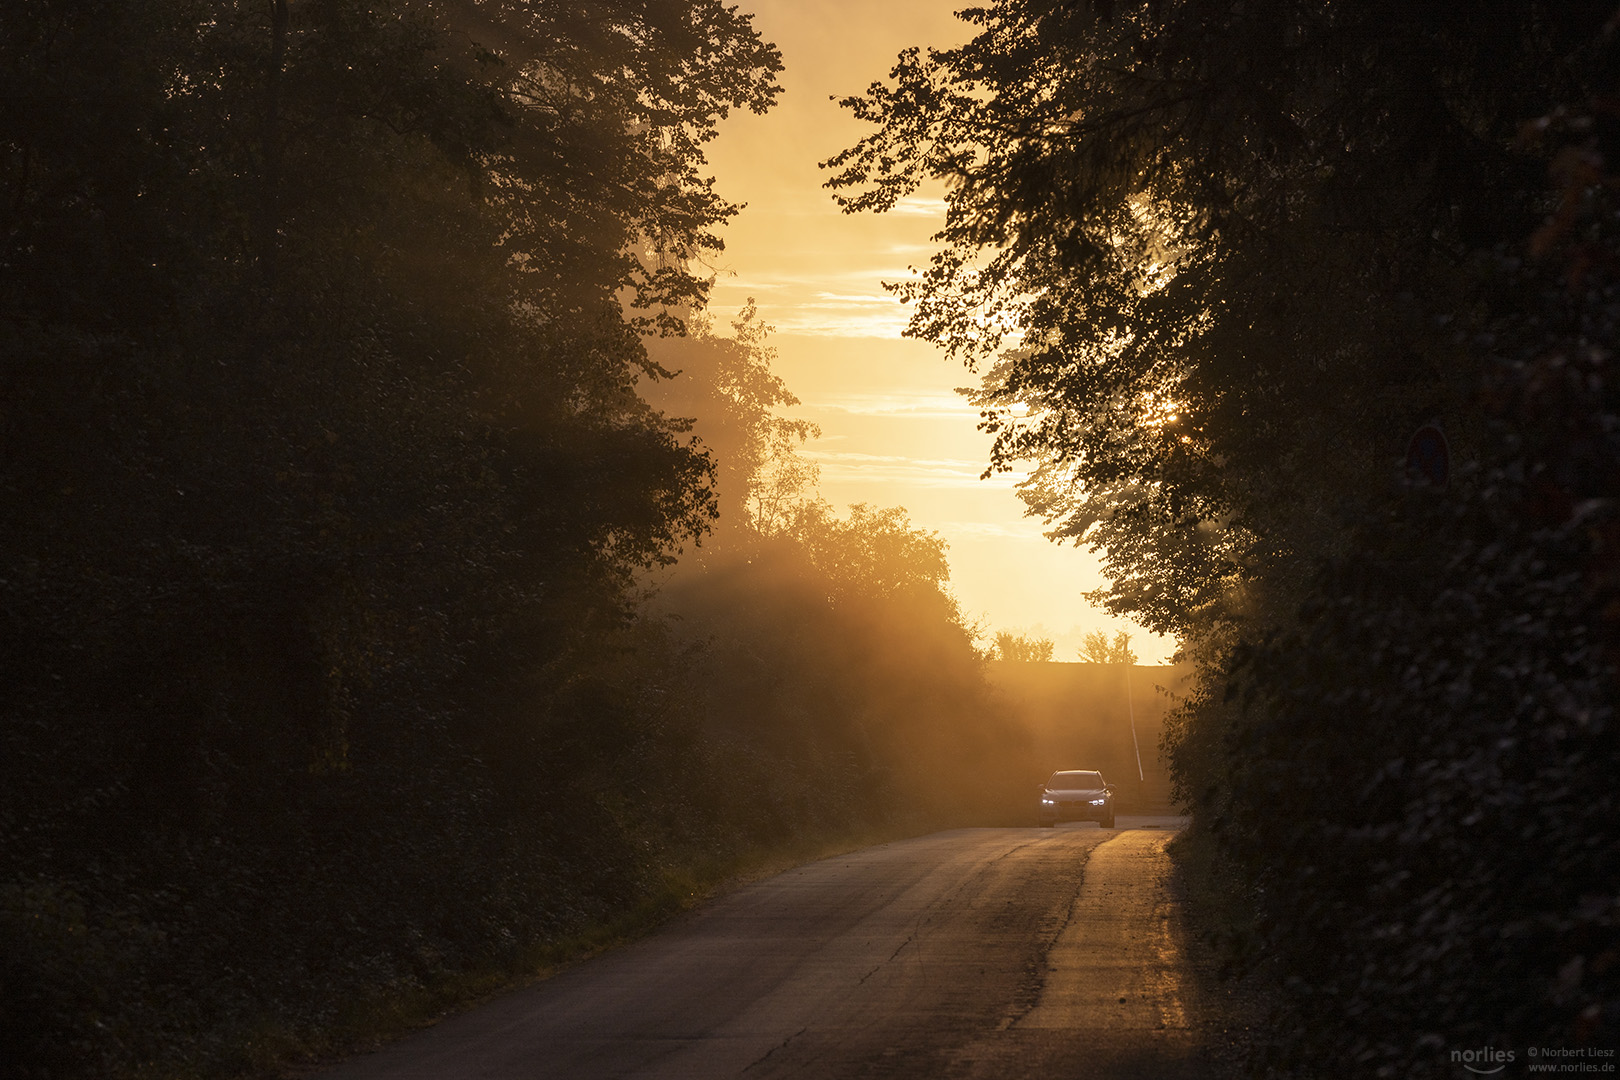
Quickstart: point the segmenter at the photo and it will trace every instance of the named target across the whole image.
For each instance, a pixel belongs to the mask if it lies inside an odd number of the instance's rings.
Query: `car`
[[[1058,821],[1077,821],[1094,820],[1103,828],[1115,828],[1115,813],[1112,789],[1104,780],[1100,772],[1087,770],[1061,770],[1054,773],[1041,787],[1038,822],[1041,827],[1054,827]]]

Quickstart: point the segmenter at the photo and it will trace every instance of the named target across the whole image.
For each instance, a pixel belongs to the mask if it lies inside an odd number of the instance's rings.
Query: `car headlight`
[[[1091,799],[1091,805],[1096,806],[1100,806],[1104,805],[1106,800],[1102,798]]]
[[[1043,805],[1055,805],[1055,800],[1048,796],[1043,796],[1041,802],[1042,800]]]

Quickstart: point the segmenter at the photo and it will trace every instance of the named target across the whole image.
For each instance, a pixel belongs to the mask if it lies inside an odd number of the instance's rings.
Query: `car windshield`
[[[1099,772],[1091,771],[1055,772],[1047,784],[1048,790],[1080,790],[1101,789],[1105,784]]]

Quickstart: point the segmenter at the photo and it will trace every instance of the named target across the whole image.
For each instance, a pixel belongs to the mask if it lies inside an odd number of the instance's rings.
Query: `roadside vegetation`
[[[1022,495],[1058,539],[1098,549],[1112,580],[1096,599],[1157,632],[1177,635],[1201,674],[1168,731],[1166,748],[1194,826],[1179,848],[1189,868],[1220,891],[1204,906],[1239,968],[1265,975],[1280,1006],[1252,1068],[1282,1076],[1455,1076],[1454,1050],[1620,1043],[1620,832],[1616,826],[1617,503],[1620,468],[1613,353],[1618,339],[1614,5],[1506,0],[1466,12],[1441,2],[1070,3],[1001,0],[966,13],[978,36],[956,50],[902,53],[889,77],[844,104],[876,126],[870,136],[830,162],[830,185],[851,211],[886,211],[924,182],[942,181],[949,214],[930,263],[895,291],[916,305],[910,334],[940,344],[976,371],[996,468],[1034,464]]]
[[[730,875],[913,828],[1023,816],[1036,769],[1000,726],[971,636],[949,594],[944,544],[891,507],[829,508],[793,449],[809,431],[774,418],[788,391],[771,374],[763,326],[744,312],[735,338],[707,331],[698,261],[734,210],[704,177],[702,147],[727,109],[769,107],[781,59],[739,11],[716,2],[636,3],[141,0],[118,4],[19,0],[0,13],[0,751],[0,1076],[30,1078],[254,1076],[415,1023],[655,923]]]

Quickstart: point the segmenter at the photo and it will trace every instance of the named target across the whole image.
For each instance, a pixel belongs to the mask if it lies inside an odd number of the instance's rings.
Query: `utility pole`
[[[1134,722],[1134,708],[1130,685],[1130,676],[1133,665],[1127,661],[1125,665],[1125,676],[1128,710],[1139,777],[1139,781],[1145,781],[1141,760],[1139,743]]]

